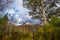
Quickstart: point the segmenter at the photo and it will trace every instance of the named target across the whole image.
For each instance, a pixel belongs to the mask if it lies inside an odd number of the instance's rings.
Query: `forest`
[[[31,24],[22,24],[23,25],[15,26],[16,24],[15,25],[13,23],[9,23],[9,20],[8,20],[8,14],[6,14],[3,17],[0,17],[0,40],[60,40],[60,7],[59,8],[57,4],[59,4],[60,3],[59,0],[52,0],[50,1],[50,0],[23,0],[23,6],[24,8],[27,8],[31,11],[29,11],[29,15],[33,17],[31,19],[37,19],[43,23],[43,25],[41,23],[40,24],[33,24],[31,25]],[[2,7],[4,6],[1,4],[1,1],[0,4],[1,6],[0,6],[0,11],[2,11],[3,13],[4,9]],[[12,22],[13,22],[13,18],[12,18]],[[4,5],[5,6],[5,5]],[[60,6],[60,5],[59,6]],[[5,7],[4,7],[5,8]]]

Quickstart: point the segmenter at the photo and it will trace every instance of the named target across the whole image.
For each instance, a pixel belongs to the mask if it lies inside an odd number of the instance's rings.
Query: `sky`
[[[29,11],[26,7],[25,9],[22,4],[24,2],[21,0],[15,0],[13,4],[11,6],[10,4],[10,8],[9,6],[5,12],[6,13],[10,14],[7,16],[10,18],[8,18],[10,21],[10,23],[12,18],[11,17],[15,18],[14,19],[15,22],[16,20],[16,23],[14,23],[18,25],[19,24],[20,25],[24,23],[24,22],[28,22],[32,24],[39,24],[39,20],[34,19],[33,21],[31,18],[33,16],[29,16]]]
[[[10,17],[13,17],[15,24],[20,25],[21,25],[25,22],[28,22],[32,24],[39,24],[40,22],[40,21],[36,19],[32,20],[31,17],[33,16],[29,16],[29,11],[26,7],[25,9],[22,4],[23,4],[23,0],[14,0],[14,2],[10,4],[9,3],[9,7],[6,7],[3,13],[8,13],[8,18],[11,23],[11,19],[13,18]],[[59,8],[60,6],[59,4],[58,4],[57,5]],[[1,11],[0,13],[2,13]],[[1,15],[0,14],[0,16],[1,16]]]

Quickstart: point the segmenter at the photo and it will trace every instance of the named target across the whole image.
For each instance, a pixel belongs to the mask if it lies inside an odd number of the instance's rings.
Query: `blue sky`
[[[23,4],[23,0],[15,0],[13,3],[9,4],[9,8],[8,6],[3,13],[7,13],[11,15],[14,19],[15,20],[18,22],[16,24],[22,23],[21,24],[24,22],[29,22],[33,24],[38,24],[39,22],[40,21],[35,19],[33,20],[30,18],[33,16],[29,16],[29,10],[28,9],[23,7],[22,2]],[[60,6],[59,4],[58,4],[57,5],[59,8]],[[10,15],[9,18],[10,19],[11,19]],[[0,13],[1,13],[1,12],[0,11]]]
[[[13,10],[16,12],[14,14],[16,19],[19,19],[17,21],[18,23],[29,22],[33,24],[38,24],[39,22],[39,20],[32,20],[31,17],[33,16],[29,16],[29,12],[28,14],[29,10],[28,9],[23,7],[22,2],[23,4],[23,0],[15,0],[15,2],[13,4]],[[58,4],[57,5],[59,8],[60,6],[59,4]]]
[[[21,0],[15,0],[13,4],[8,7],[5,12],[6,14],[7,12],[10,16],[9,15],[9,20],[11,20],[11,15],[14,19],[15,20],[18,22],[15,24],[20,24],[18,23],[22,24],[24,22],[29,22],[33,24],[38,24],[39,22],[39,20],[34,20],[36,19],[32,20],[31,17],[33,16],[29,16],[29,11],[26,7],[25,9],[22,4],[24,2]]]

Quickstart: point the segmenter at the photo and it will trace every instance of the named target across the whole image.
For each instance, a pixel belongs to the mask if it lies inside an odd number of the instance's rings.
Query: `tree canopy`
[[[55,1],[57,0],[22,0],[24,1],[23,5],[25,5],[23,6],[27,8],[32,11],[28,12],[30,13],[28,14],[33,16],[32,19],[39,19],[40,21],[47,20],[52,16],[49,15],[54,15],[55,14],[54,10],[55,12],[57,5],[56,6],[57,2],[59,5],[59,1],[58,3],[59,0]]]

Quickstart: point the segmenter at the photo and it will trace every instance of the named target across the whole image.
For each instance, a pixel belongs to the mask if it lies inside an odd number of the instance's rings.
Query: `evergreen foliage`
[[[60,24],[59,26],[60,22],[60,18],[59,18],[56,16],[52,16],[51,19],[52,20],[41,27],[40,25],[40,28],[39,28],[35,31],[31,33],[32,32],[25,32],[27,31],[23,32],[23,30],[21,33],[19,29],[14,26],[12,28],[11,37],[10,34],[9,27],[11,26],[7,27],[6,26],[6,25],[1,26],[1,24],[0,27],[3,27],[1,28],[0,29],[1,29],[0,32],[0,39],[3,40],[60,40]],[[5,18],[5,17],[4,16],[4,18]],[[33,26],[33,25],[32,24],[32,26]],[[37,27],[37,26],[36,25],[36,27]],[[33,30],[34,30],[34,29],[33,28]]]

